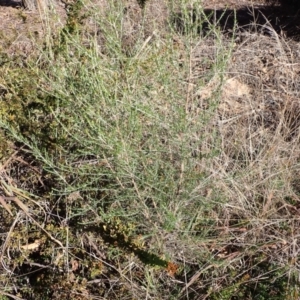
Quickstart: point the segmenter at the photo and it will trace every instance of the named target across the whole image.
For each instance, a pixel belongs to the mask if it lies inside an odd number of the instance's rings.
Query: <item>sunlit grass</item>
[[[80,15],[90,3],[74,6],[64,29],[52,39],[39,54],[38,60],[22,66],[12,63],[6,74],[0,124],[3,134],[12,150],[8,151],[6,145],[1,152],[4,173],[1,185],[6,201],[16,195],[30,208],[28,212],[6,220],[5,227],[9,232],[3,240],[1,259],[7,271],[17,268],[5,282],[5,296],[17,292],[23,299],[69,299],[72,292],[72,299],[190,299],[234,299],[238,297],[245,299],[269,299],[270,291],[275,295],[273,299],[286,299],[286,295],[296,295],[289,299],[298,299],[296,251],[290,254],[292,242],[287,236],[293,236],[297,230],[297,218],[289,219],[288,208],[296,206],[291,177],[299,171],[297,156],[297,137],[290,143],[277,131],[273,134],[264,129],[253,134],[251,125],[259,126],[246,119],[242,122],[223,110],[225,99],[224,86],[229,76],[228,69],[235,51],[234,36],[230,38],[223,36],[215,24],[210,24],[205,34],[198,31],[203,23],[208,21],[199,2],[193,4],[197,18],[191,13],[191,3],[184,1],[168,3],[173,17],[180,17],[181,31],[167,17],[164,31],[155,30],[144,37],[146,13],[130,51],[121,43],[124,30],[124,4],[110,0],[108,12],[90,10],[85,18]],[[86,17],[101,34],[101,46],[96,35],[80,29]],[[25,244],[39,247],[32,252],[21,251]],[[6,188],[10,185],[19,187],[25,193],[17,193]],[[210,85],[210,96],[204,98],[204,89]],[[29,280],[29,287],[20,280],[18,275]],[[13,205],[12,212],[16,215],[18,207]],[[1,218],[6,218],[7,212],[3,210]],[[47,272],[34,269],[46,267]],[[49,288],[42,291],[41,285]]]

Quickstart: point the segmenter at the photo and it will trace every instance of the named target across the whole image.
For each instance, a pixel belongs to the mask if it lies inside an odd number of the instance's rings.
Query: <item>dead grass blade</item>
[[[29,208],[21,201],[16,197],[6,197],[6,199],[14,201],[20,209],[26,213],[30,212],[29,211]]]
[[[11,294],[1,291],[0,290],[0,295],[6,296],[11,298],[15,300],[24,300],[24,298],[21,298],[17,296]]]
[[[8,211],[11,216],[13,216],[13,214],[10,209],[10,208],[7,204],[2,196],[0,196],[0,202],[3,207]]]

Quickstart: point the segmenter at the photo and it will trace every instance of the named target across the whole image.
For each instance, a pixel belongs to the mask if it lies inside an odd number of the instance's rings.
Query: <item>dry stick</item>
[[[189,108],[190,96],[192,89],[193,84],[192,83],[192,52],[192,48],[190,49],[189,58],[189,74],[187,86],[186,99],[186,104],[185,108],[186,114],[188,114]]]
[[[57,244],[62,248],[65,253],[66,249],[60,241],[56,239],[41,226],[34,218],[32,218],[28,212],[24,211],[24,212],[28,218],[30,218],[33,222],[34,223],[48,236],[51,240]]]
[[[64,253],[66,249],[60,241],[56,239],[49,233],[32,217],[31,216],[29,212],[29,208],[21,201],[17,198],[18,197],[13,196],[13,191],[12,193],[11,187],[7,186],[7,184],[2,180],[1,179],[2,187],[6,189],[7,194],[8,194],[12,195],[9,197],[5,197],[5,199],[11,200],[15,202],[20,209],[24,212],[26,216],[34,222],[51,240],[60,246],[63,249]],[[36,202],[32,200],[35,204]],[[18,190],[16,189],[15,189],[16,191]]]
[[[135,56],[134,58],[137,59],[140,55],[144,49],[150,41],[154,35],[154,32],[152,35],[147,38],[138,52]]]
[[[4,243],[2,246],[0,257],[0,261],[2,264],[3,266],[2,259],[3,261],[3,256],[6,249],[11,235],[19,219],[21,213],[19,212],[18,212],[16,217],[13,223],[10,228]],[[4,266],[3,267],[6,269]]]
[[[0,167],[0,173],[4,173],[6,171],[4,171],[5,169],[16,156],[18,154],[19,150],[15,151]],[[11,216],[13,216],[13,214],[10,209],[10,208],[7,204],[4,198],[0,195],[0,204],[8,211]],[[2,176],[1,176],[2,178],[4,177]]]
[[[0,195],[0,204],[8,211],[11,216],[13,216],[13,214],[10,209],[10,208],[7,204],[3,197]]]
[[[186,290],[187,291],[190,286],[199,278],[201,274],[214,266],[215,265],[210,265],[205,268],[196,272],[192,277],[189,282],[190,283],[187,283],[185,287],[180,291],[179,296],[183,294]]]
[[[9,164],[13,159],[14,158],[15,158],[19,151],[18,149],[17,151],[16,151],[11,155],[10,156],[0,167],[0,172],[4,171],[4,170]],[[22,150],[22,149],[23,148],[19,149]]]
[[[25,215],[33,221],[48,237],[54,242],[60,246],[63,250],[64,251],[66,250],[62,243],[60,241],[56,239],[41,226],[33,217],[32,218],[29,212],[29,208],[16,197],[5,197],[6,199],[13,200],[17,205],[25,214]]]
[[[14,201],[21,210],[26,213],[29,213],[29,208],[21,201],[16,197],[5,197],[5,199]]]
[[[6,199],[13,200],[18,206],[25,214],[28,218],[29,218],[47,235],[50,239],[61,247],[64,251],[66,250],[62,243],[58,240],[56,239],[41,226],[29,213],[29,208],[24,204],[16,197],[6,197]]]
[[[5,181],[1,180],[0,179],[0,183],[2,184],[2,187],[6,194],[11,195],[7,197],[4,197],[4,199],[12,200],[13,201],[23,210],[25,210],[29,212],[29,208],[22,202],[19,199],[13,195],[16,194],[29,201],[34,203],[36,205],[42,210],[44,211],[44,210],[40,204],[29,197],[17,188],[16,187],[7,185]]]

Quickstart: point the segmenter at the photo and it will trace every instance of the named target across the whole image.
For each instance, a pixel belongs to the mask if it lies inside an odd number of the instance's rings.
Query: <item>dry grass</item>
[[[300,108],[298,98],[300,62],[298,44],[279,35],[270,27],[267,35],[251,32],[222,33],[214,23],[207,25],[204,33],[198,30],[206,19],[200,4],[176,0],[170,5],[163,1],[148,2],[144,10],[134,1],[119,2],[107,1],[98,11],[91,2],[72,6],[63,30],[53,39],[49,35],[47,45],[35,61],[12,62],[2,67],[3,75],[0,79],[1,105],[1,188],[0,202],[3,209],[0,214],[2,230],[1,243],[1,299],[135,299],[299,299],[299,169],[299,137]],[[180,32],[172,22],[180,16]]]

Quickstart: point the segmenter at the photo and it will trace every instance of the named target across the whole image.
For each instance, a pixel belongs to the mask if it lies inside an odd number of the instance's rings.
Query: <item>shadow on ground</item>
[[[9,7],[22,7],[22,1],[5,0],[0,0],[0,6]]]
[[[229,34],[234,31],[234,28],[238,29],[238,32],[255,32],[267,35],[272,35],[276,32],[278,34],[297,41],[300,41],[300,8],[298,12],[295,5],[277,5],[271,4],[269,5],[254,7],[245,7],[241,9],[233,10],[235,9],[204,9],[204,15],[200,16],[194,11],[192,14],[192,21],[196,24],[200,24],[197,29],[198,32],[205,35],[216,25],[224,32]],[[172,21],[176,28],[180,33],[185,34],[188,28],[184,21],[186,19],[181,12],[172,17]]]

